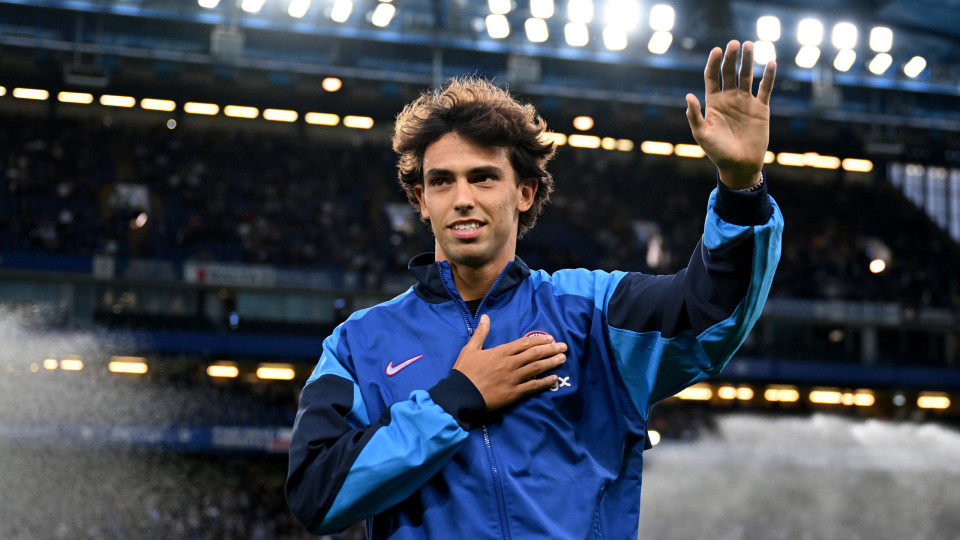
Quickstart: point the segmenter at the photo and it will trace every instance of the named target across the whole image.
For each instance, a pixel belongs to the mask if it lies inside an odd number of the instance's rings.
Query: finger
[[[687,107],[686,111],[686,115],[692,131],[696,134],[702,127],[704,120],[699,100],[694,94],[688,93],[686,96]]]
[[[719,47],[715,47],[710,52],[704,73],[705,89],[707,95],[720,91],[719,73],[722,51]]]
[[[516,387],[521,396],[527,395],[533,393],[546,390],[557,384],[559,379],[557,375],[551,375],[547,377],[531,379],[525,382],[520,384]]]
[[[566,343],[550,343],[552,344],[540,345],[523,351],[515,356],[516,361],[515,366],[520,366],[527,364],[565,352],[567,349]]]
[[[481,315],[480,322],[468,342],[466,346],[474,349],[475,350],[482,350],[485,340],[489,333],[490,325],[490,321],[488,316],[486,314]]]
[[[736,64],[740,46],[739,42],[735,40],[731,40],[727,45],[722,61],[720,69],[722,78],[721,83],[723,90],[728,90],[736,88],[737,81],[736,78],[737,73]]]
[[[752,92],[754,54],[754,46],[753,42],[745,41],[742,46],[741,61],[739,79],[739,89],[748,93]]]
[[[552,336],[544,334],[535,335],[524,337],[502,345],[499,347],[504,354],[510,356],[521,354],[531,348],[543,345],[555,343],[555,340]]]
[[[529,363],[517,371],[518,379],[521,381],[532,379],[544,373],[554,369],[562,365],[566,360],[565,354],[556,354],[556,355]]]
[[[777,65],[775,60],[771,60],[766,65],[759,87],[757,97],[764,105],[769,105],[774,85],[775,77],[776,77]]]

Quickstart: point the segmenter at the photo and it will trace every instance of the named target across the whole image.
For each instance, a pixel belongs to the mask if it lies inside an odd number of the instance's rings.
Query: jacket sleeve
[[[483,399],[474,385],[461,373],[454,370],[431,389],[413,391],[407,400],[395,403],[385,410],[380,417],[371,422],[358,385],[338,358],[340,327],[336,332],[325,340],[321,359],[301,393],[298,412],[293,429],[285,494],[291,510],[307,529],[316,534],[338,531],[385,510],[407,498],[423,485],[454,455],[468,435],[469,419],[478,411],[486,410]]]
[[[763,188],[753,192],[731,191],[720,183],[710,196],[703,235],[686,268],[674,275],[656,276],[639,273],[627,273],[607,300],[606,308],[609,340],[618,367],[632,399],[645,419],[654,404],[699,381],[719,373],[740,346],[759,317],[768,294],[780,255],[783,218],[764,181]]]

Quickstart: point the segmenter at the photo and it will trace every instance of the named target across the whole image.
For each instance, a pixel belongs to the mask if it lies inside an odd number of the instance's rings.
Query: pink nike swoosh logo
[[[386,368],[386,374],[389,376],[395,375],[398,372],[407,366],[416,361],[425,355],[421,354],[405,361],[395,366],[394,366],[392,360]]]

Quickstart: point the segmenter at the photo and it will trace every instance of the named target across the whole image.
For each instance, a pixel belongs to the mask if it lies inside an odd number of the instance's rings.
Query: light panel
[[[882,75],[891,66],[893,61],[891,55],[884,53],[879,53],[868,63],[868,68],[870,72],[876,75]]]
[[[252,119],[259,117],[259,110],[255,107],[231,105],[226,105],[223,110],[224,114],[229,117]]]
[[[648,50],[654,54],[663,54],[668,51],[673,39],[672,34],[668,31],[656,31],[651,37],[648,43]]]
[[[706,401],[711,399],[713,395],[713,392],[709,385],[702,384],[697,384],[686,388],[676,394],[676,397],[683,400]]]
[[[488,6],[491,13],[494,14],[506,15],[511,11],[512,7],[512,0],[488,0]]]
[[[536,18],[546,19],[551,18],[554,14],[554,4],[553,0],[530,0],[530,11],[532,16]]]
[[[937,392],[922,392],[917,399],[917,405],[919,408],[930,409],[946,409],[950,407],[951,401],[947,395],[948,394]]]
[[[368,129],[372,128],[374,124],[374,120],[370,117],[349,115],[343,118],[343,124],[345,127],[357,129]]]
[[[652,7],[650,12],[649,19],[650,27],[656,31],[668,32],[673,29],[675,22],[675,12],[672,6],[665,4],[657,4]]]
[[[915,56],[906,63],[903,69],[905,75],[911,78],[914,78],[920,75],[926,67],[927,63],[923,57]]]
[[[172,100],[145,98],[140,101],[141,108],[148,110],[152,110],[170,112],[176,110],[176,103]]]
[[[600,137],[592,135],[576,134],[572,134],[567,137],[567,144],[572,147],[587,148],[595,149],[601,147],[601,141]]]
[[[266,380],[291,380],[295,378],[296,374],[292,365],[286,364],[262,364],[256,369],[256,374],[258,378]]]
[[[143,357],[114,356],[108,364],[108,370],[113,373],[140,374],[144,374],[148,372],[148,365]]]
[[[335,92],[339,91],[342,87],[342,83],[341,79],[334,77],[328,77],[323,79],[321,85],[324,90],[328,92]]]
[[[677,144],[674,148],[674,154],[680,157],[700,158],[705,156],[705,152],[699,145],[693,144]]]
[[[764,41],[756,41],[754,45],[754,56],[756,64],[765,65],[772,60],[776,60],[776,49],[774,43],[770,41]]]
[[[292,110],[276,109],[270,109],[268,108],[263,111],[262,115],[265,120],[272,121],[289,123],[297,120],[299,116],[297,112]]]
[[[893,31],[887,27],[875,27],[871,29],[869,37],[869,45],[872,51],[880,53],[887,53],[892,49],[893,35]]]
[[[136,105],[136,99],[131,96],[111,95],[105,94],[100,97],[100,105],[125,108],[130,108]]]
[[[241,9],[248,13],[259,13],[261,10],[266,0],[241,0]]]
[[[49,98],[49,94],[48,90],[28,88],[18,88],[13,89],[12,93],[13,97],[20,99],[35,100],[43,101]]]
[[[564,31],[565,39],[568,45],[578,47],[584,47],[589,41],[589,34],[587,26],[581,23],[572,22],[565,24]]]
[[[193,102],[186,102],[183,107],[184,112],[189,114],[206,115],[211,116],[219,113],[219,106],[211,103]]]
[[[613,28],[624,33],[635,30],[639,25],[642,15],[639,3],[635,0],[608,0],[604,9],[604,17],[605,23],[608,28]]]
[[[60,361],[60,366],[61,370],[70,371],[81,371],[84,367],[84,363],[81,359],[77,358],[65,358]]]
[[[615,51],[624,50],[628,44],[627,36],[624,30],[617,28],[607,27],[603,29],[602,34],[604,45],[607,49]]]
[[[287,14],[294,18],[303,18],[309,9],[311,4],[310,0],[291,0],[288,6]]]
[[[305,115],[304,119],[306,123],[314,125],[335,126],[340,123],[340,118],[337,114],[325,113],[310,112]]]
[[[842,72],[848,71],[853,65],[856,59],[856,52],[851,49],[846,49],[839,51],[834,61],[834,68]]]
[[[528,18],[525,22],[525,32],[529,41],[536,43],[541,43],[546,41],[549,36],[548,27],[545,20],[538,18]]]
[[[757,35],[759,40],[774,42],[779,40],[781,36],[781,23],[778,17],[771,15],[758,17],[757,24]]]
[[[848,22],[841,22],[834,25],[831,36],[832,44],[838,49],[852,49],[857,45],[858,33],[857,27],[853,24]]]
[[[339,23],[345,23],[349,18],[353,9],[353,4],[352,0],[336,0],[330,12],[330,17],[332,21]]]
[[[206,372],[208,376],[215,378],[236,378],[239,374],[239,369],[233,362],[218,362],[207,367]]]
[[[371,23],[378,27],[386,27],[390,23],[394,16],[397,8],[391,4],[385,3],[379,3],[375,9],[371,17]]]
[[[594,5],[592,0],[569,0],[567,12],[569,21],[573,23],[577,23],[586,24],[592,22],[594,15]]]
[[[824,27],[822,22],[816,19],[808,18],[802,20],[798,23],[797,34],[799,43],[804,46],[818,46],[822,43],[824,35]]]
[[[510,35],[510,25],[506,16],[497,14],[490,14],[485,18],[485,23],[488,34],[495,39],[503,39]]]
[[[573,119],[572,124],[575,129],[582,131],[587,131],[593,128],[595,123],[593,118],[589,116],[578,116]]]
[[[820,56],[820,51],[819,47],[811,45],[803,45],[798,52],[795,61],[798,66],[804,68],[811,68],[815,66]]]
[[[640,151],[646,154],[661,155],[671,155],[674,151],[674,145],[668,142],[656,141],[643,141],[640,146]]]
[[[219,4],[219,0],[198,0],[198,6],[209,9],[216,8]]]
[[[93,102],[94,98],[92,94],[78,92],[60,91],[57,97],[58,101],[65,103],[84,104],[89,104]]]

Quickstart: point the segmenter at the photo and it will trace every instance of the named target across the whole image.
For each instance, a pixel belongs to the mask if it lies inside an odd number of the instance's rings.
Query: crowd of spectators
[[[8,118],[0,140],[0,251],[30,251],[43,253],[251,263],[310,269],[339,269],[375,275],[403,273],[410,256],[433,247],[430,234],[410,210],[395,180],[395,160],[387,142],[322,141],[303,135],[238,131],[145,128],[119,123],[107,126],[81,120]],[[798,298],[865,300],[901,303],[908,306],[960,307],[960,248],[881,176],[862,182],[848,182],[841,171],[816,173],[817,181],[778,177],[775,165],[769,172],[772,192],[786,215],[783,258],[771,295]],[[519,243],[518,252],[532,266],[547,269],[575,267],[671,272],[684,266],[701,232],[706,198],[714,178],[708,163],[690,167],[673,158],[562,147],[550,168],[558,179],[553,201],[536,228]],[[867,265],[877,244],[888,247],[892,256],[884,273],[870,274]]]

